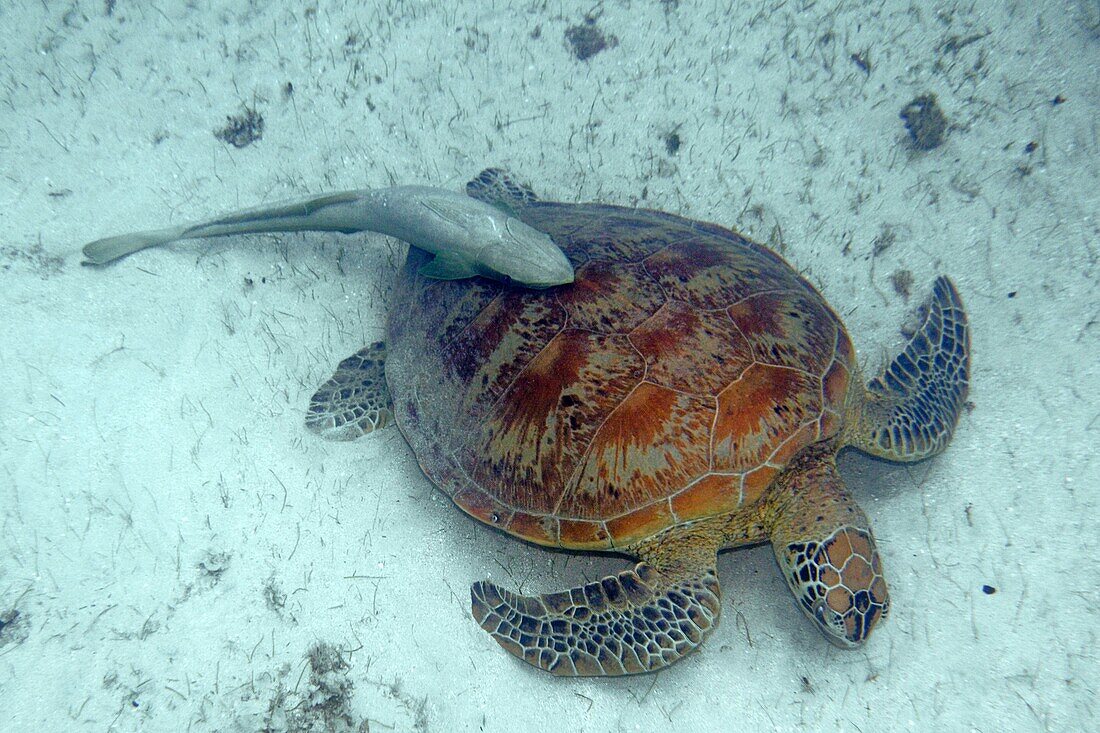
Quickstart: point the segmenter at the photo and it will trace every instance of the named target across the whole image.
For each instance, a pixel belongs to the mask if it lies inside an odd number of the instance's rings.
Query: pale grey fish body
[[[395,237],[437,256],[422,268],[423,275],[444,279],[459,279],[478,275],[540,288],[573,282],[573,266],[550,237],[491,205],[457,192],[431,187],[405,186],[385,189],[337,192],[294,202],[250,209],[196,224],[127,234],[98,240],[85,246],[82,253],[90,264],[105,264],[145,248],[181,240],[266,232],[331,231],[346,233],[369,231]]]

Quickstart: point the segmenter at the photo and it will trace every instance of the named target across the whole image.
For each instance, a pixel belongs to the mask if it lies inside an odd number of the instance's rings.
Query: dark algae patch
[[[565,31],[565,38],[575,58],[582,61],[586,61],[600,52],[617,45],[619,40],[615,37],[606,35],[597,26],[595,17],[590,15],[585,17],[582,24],[572,26]]]
[[[914,277],[911,271],[906,269],[898,269],[890,277],[891,284],[896,294],[900,296],[905,300],[909,299],[911,295],[914,282]]]
[[[215,137],[238,148],[243,148],[254,142],[259,141],[262,137],[264,129],[264,117],[253,108],[246,107],[241,114],[233,116],[227,116],[227,124],[222,128],[214,132]]]
[[[47,253],[42,244],[38,242],[26,247],[21,247],[6,245],[0,245],[0,272],[14,269],[33,272],[44,279],[48,278],[61,272],[64,266],[64,261],[62,257]]]
[[[908,132],[912,146],[917,150],[924,151],[931,150],[941,145],[945,138],[948,126],[948,121],[938,105],[935,95],[928,93],[916,97],[901,110],[900,115]]]

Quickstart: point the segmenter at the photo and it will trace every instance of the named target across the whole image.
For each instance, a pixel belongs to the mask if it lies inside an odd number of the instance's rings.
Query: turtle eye
[[[813,603],[811,612],[814,620],[830,641],[840,646],[847,647],[851,645],[851,640],[847,638],[843,617],[828,606],[825,598],[821,597]]]

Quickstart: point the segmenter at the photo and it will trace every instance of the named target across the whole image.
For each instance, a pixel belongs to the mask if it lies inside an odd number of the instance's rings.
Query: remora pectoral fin
[[[454,280],[474,277],[481,274],[470,261],[462,258],[437,255],[430,262],[426,263],[419,268],[419,274],[428,278],[444,280]]]

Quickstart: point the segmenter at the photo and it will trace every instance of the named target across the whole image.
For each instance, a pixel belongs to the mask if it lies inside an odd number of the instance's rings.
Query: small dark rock
[[[867,51],[861,51],[863,52],[852,53],[850,56],[850,60],[857,65],[858,68],[868,75],[871,73],[871,63]]]
[[[664,136],[665,147],[669,155],[673,155],[677,153],[682,145],[682,141],[677,132],[672,132]]]
[[[3,633],[4,627],[14,623],[18,620],[20,614],[18,611],[13,609],[13,610],[0,614],[0,633]]]
[[[29,636],[29,625],[27,616],[13,608],[0,613],[0,650],[10,644],[22,644]]]
[[[912,145],[915,149],[923,151],[931,150],[941,145],[945,138],[948,126],[948,121],[939,106],[934,94],[925,94],[915,98],[901,110],[900,116],[905,122],[905,126],[910,136]]]

